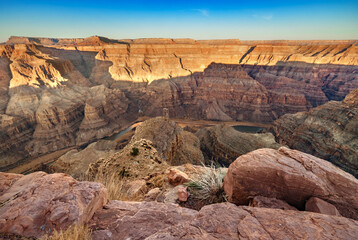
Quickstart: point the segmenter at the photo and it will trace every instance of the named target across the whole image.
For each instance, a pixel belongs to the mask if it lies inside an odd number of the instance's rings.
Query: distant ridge
[[[106,38],[101,36],[93,36],[85,38],[48,38],[34,37],[12,36],[6,42],[2,43],[7,45],[22,44],[56,45],[67,45],[90,46],[99,46],[109,44],[197,44],[220,45],[279,45],[284,46],[299,45],[303,46],[310,45],[333,45],[339,44],[358,45],[358,40],[250,40],[228,39],[197,40],[188,38],[180,38],[176,39],[166,38],[150,38],[128,39],[118,39],[120,40]]]

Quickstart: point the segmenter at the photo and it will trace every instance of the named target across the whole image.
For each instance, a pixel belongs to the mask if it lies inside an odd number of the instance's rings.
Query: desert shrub
[[[135,147],[133,147],[130,153],[132,156],[137,156],[139,153],[139,149]]]
[[[68,239],[75,240],[88,240],[92,239],[91,235],[92,231],[91,230],[88,226],[84,225],[73,225],[63,231],[57,231],[55,230],[51,236],[46,235],[43,237],[39,239],[42,240],[70,240]]]
[[[197,174],[194,179],[185,184],[187,186],[192,198],[202,201],[206,204],[209,204],[223,202],[227,200],[226,195],[223,188],[223,184],[224,178],[226,173],[221,169],[216,169],[212,166],[200,174]]]

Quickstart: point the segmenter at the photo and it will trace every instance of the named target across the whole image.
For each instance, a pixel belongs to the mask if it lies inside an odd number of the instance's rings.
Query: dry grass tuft
[[[64,231],[59,231],[59,232],[55,230],[51,236],[44,235],[46,236],[43,237],[39,239],[41,240],[91,240],[92,238],[91,236],[92,232],[90,228],[88,226],[84,225],[76,225],[76,224],[71,226]]]
[[[108,174],[99,173],[94,177],[93,181],[101,183],[104,185],[108,192],[108,198],[111,200],[125,200],[125,192],[124,190],[125,180],[116,173],[112,173]]]
[[[192,197],[207,204],[211,204],[216,203],[223,202],[227,201],[226,195],[223,188],[223,184],[224,178],[226,173],[220,169],[216,169],[213,166],[205,171],[198,175],[191,181],[185,184],[188,188],[190,193],[191,193]]]
[[[93,177],[82,177],[81,180],[84,181],[91,181],[98,182],[104,185],[107,190],[108,194],[108,198],[111,200],[130,201],[140,201],[142,200],[142,196],[131,196],[126,185],[127,181],[124,176],[122,172],[117,172],[103,173],[99,172]]]

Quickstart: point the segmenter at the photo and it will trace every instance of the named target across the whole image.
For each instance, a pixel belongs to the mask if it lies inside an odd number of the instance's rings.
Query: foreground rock
[[[132,240],[143,239],[153,240],[160,239],[176,240],[181,239],[215,240],[248,239],[350,239],[355,239],[358,233],[358,222],[351,219],[308,212],[287,211],[276,209],[245,207],[237,206],[230,203],[224,203],[209,205],[202,208],[199,212],[179,207],[175,205],[151,202],[152,203],[132,203],[112,201],[101,210],[97,211],[90,223],[93,230],[93,239],[132,239]]]
[[[335,206],[321,199],[315,197],[311,197],[306,203],[305,208],[306,211],[315,212],[330,215],[341,216]]]
[[[351,175],[343,171],[326,161],[304,153],[286,148],[282,147],[278,150],[268,149],[262,149],[256,150],[240,157],[233,163],[230,166],[224,181],[224,188],[230,201],[236,204],[248,204],[250,198],[257,196],[261,196],[280,199],[297,208],[303,210],[307,200],[312,197],[317,197],[328,202],[336,207],[342,216],[358,219],[358,186],[358,180]]]
[[[111,201],[101,210],[97,211],[90,223],[90,224],[94,230],[93,235],[93,240],[120,239],[144,239],[162,229],[182,223],[183,223],[192,219],[197,215],[197,211],[185,208],[182,208],[176,205],[153,202],[145,202],[141,203],[137,202],[129,202]]]
[[[0,197],[1,206],[0,211],[0,232],[5,234],[9,233],[29,237],[39,237],[45,234],[51,233],[55,230],[65,229],[74,223],[82,224],[88,222],[92,217],[95,211],[103,207],[107,200],[107,191],[101,184],[92,182],[78,182],[71,177],[65,174],[47,174],[43,172],[36,172],[25,176],[19,175],[14,176],[4,173],[0,173],[1,179],[8,178],[13,178],[11,185],[7,181],[1,182],[2,195]]]
[[[274,123],[274,128],[275,134],[279,142],[287,145],[292,148],[308,153],[327,160],[338,166],[344,170],[358,177],[358,88],[349,94],[342,102],[331,101],[323,105],[313,109],[308,112],[302,112],[295,114],[288,114],[283,116]]]
[[[255,207],[268,208],[278,209],[287,210],[297,210],[296,208],[292,206],[281,200],[274,198],[270,198],[259,196],[257,196],[250,199],[249,206]],[[318,212],[316,211],[311,211],[314,212]]]
[[[257,149],[262,148],[269,148],[278,149],[281,145],[275,142],[274,136],[270,133],[264,133],[256,134],[239,132],[232,127],[227,125],[222,124],[211,127],[200,129],[196,134],[200,140],[200,147],[205,157],[206,162],[209,163],[214,160],[214,161],[226,166],[230,165],[236,158],[242,155]]]

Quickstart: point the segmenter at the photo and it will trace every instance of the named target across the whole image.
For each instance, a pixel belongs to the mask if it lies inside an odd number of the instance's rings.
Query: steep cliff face
[[[4,168],[26,157],[28,154],[24,149],[25,145],[31,140],[34,130],[34,123],[28,119],[19,117],[12,116],[1,114],[0,117],[0,127],[1,131],[0,138],[0,168]]]
[[[252,65],[275,65],[280,62],[301,62],[319,64],[330,64],[353,65],[357,65],[358,61],[357,57],[358,53],[358,47],[352,44],[334,44],[330,45],[318,45],[314,46],[310,45],[306,46],[285,46],[261,45],[253,46],[247,54],[241,59],[240,63]]]
[[[45,54],[41,52],[33,45],[26,45],[18,44],[20,45],[15,45],[10,58],[12,62],[10,65],[12,76],[9,87],[14,88],[21,86],[25,86],[40,87],[40,86],[55,87],[59,86],[67,80],[62,77],[61,73],[49,62],[51,58]]]
[[[194,72],[202,71],[212,62],[229,63],[238,63],[242,55],[249,50],[249,46],[233,45],[181,44],[136,44],[114,45],[106,46],[97,54],[96,59],[111,62],[114,64],[108,69],[113,79],[138,82],[151,82],[158,79],[165,79],[182,76],[187,76]]]
[[[90,140],[96,140],[112,134],[114,129],[119,129],[127,124],[131,120],[130,117],[126,116],[126,112],[128,108],[128,100],[122,91],[118,89],[109,89],[102,85],[98,86],[92,87],[87,95],[84,110],[84,117],[79,127],[79,131],[77,134],[76,144],[78,145],[86,143]]]
[[[358,177],[358,90],[354,90],[341,102],[331,101],[323,105],[310,110],[311,111],[285,115],[274,122],[274,129],[276,137],[281,143],[286,144],[292,148],[300,150],[330,161],[336,165]]]
[[[295,93],[305,97],[312,106],[318,106],[330,100],[341,100],[352,90],[358,87],[358,83],[357,66],[333,65],[335,64],[323,65],[308,64],[301,62],[292,63],[290,62],[281,62],[274,66],[252,65],[243,65],[243,67],[251,77],[258,81],[268,89],[280,95],[295,96]]]
[[[11,78],[11,72],[9,67],[10,61],[8,58],[4,57],[0,57],[0,113],[4,113],[5,109],[6,109],[7,103],[9,99],[8,92],[9,83]]]
[[[84,144],[113,134],[113,132],[125,127],[136,118],[129,110],[127,114],[128,101],[123,92],[118,89],[109,89],[102,85],[91,87],[69,87],[50,89],[45,90],[39,93],[27,92],[21,92],[12,96],[10,100],[5,114],[1,114],[1,140],[0,153],[1,159],[5,159],[1,167],[12,164],[28,156],[36,156],[40,154],[44,154],[71,146]]]
[[[246,120],[258,122],[270,122],[283,114],[287,112],[294,112],[307,110],[310,107],[303,94],[286,92],[281,94],[268,90],[261,84],[249,76],[240,65],[219,64],[213,63],[201,73],[195,73],[188,77],[173,78],[168,81],[165,80],[155,81],[150,84],[146,90],[145,95],[148,99],[141,105],[145,114],[150,116],[159,114],[163,107],[168,108],[172,117],[189,117],[199,119],[206,119],[224,121],[238,120],[239,121]],[[285,93],[288,97],[282,97]]]
[[[272,122],[283,114],[309,110],[330,100],[342,100],[350,90],[358,87],[357,70],[357,47],[355,41],[322,41],[318,42],[292,41],[255,42],[235,40],[220,40],[198,41],[191,39],[131,39],[115,40],[95,36],[83,39],[58,39],[15,37],[10,38],[6,45],[0,45],[0,112],[2,119],[0,133],[2,140],[1,156],[6,157],[16,148],[20,156],[36,155],[53,151],[69,146],[85,144],[108,135],[126,126],[140,115],[153,116],[162,115],[162,108],[168,108],[172,117],[217,120],[237,120],[263,122]],[[18,156],[6,162],[17,162]]]

